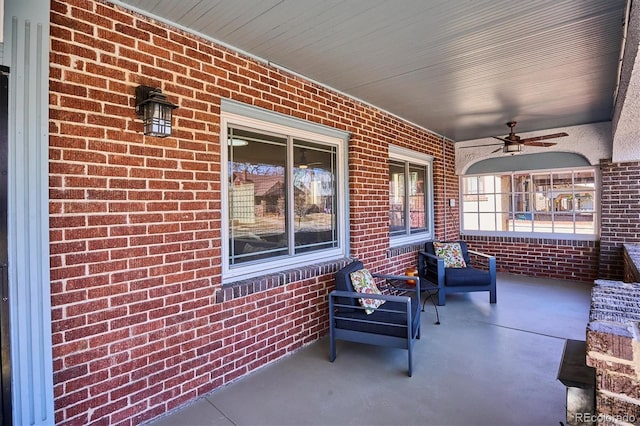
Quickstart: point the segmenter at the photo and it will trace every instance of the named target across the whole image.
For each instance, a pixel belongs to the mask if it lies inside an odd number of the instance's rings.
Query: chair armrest
[[[495,276],[496,266],[496,260],[495,256],[490,255],[476,251],[472,250],[468,250],[467,249],[468,253],[473,254],[482,258],[487,262],[489,271],[493,273]]]
[[[375,273],[371,275],[376,278],[381,278],[391,280],[411,280],[416,278],[412,276],[402,275],[398,275],[378,274]]]
[[[373,299],[378,299],[387,301],[392,302],[407,303],[411,300],[409,296],[402,296],[383,294],[379,294],[361,293],[344,291],[334,290],[329,293],[330,298],[342,297],[349,298],[360,299],[358,298]],[[348,306],[351,308],[356,308],[358,307],[352,306]]]
[[[330,311],[329,313],[331,321],[338,314],[333,310],[339,307],[362,311],[368,309],[362,306],[346,305],[338,303],[338,298],[349,298],[358,299],[362,298],[367,299],[378,299],[393,303],[387,304],[383,304],[375,309],[375,311],[385,312],[404,313],[411,317],[411,300],[412,298],[408,296],[404,296],[384,294],[376,294],[362,293],[334,290],[329,293],[329,305]]]
[[[392,289],[396,289],[408,292],[415,292],[419,295],[421,285],[420,284],[420,278],[415,276],[399,275],[375,274],[371,274],[375,278],[381,278],[389,281],[390,280],[413,281],[416,283],[413,287],[404,287],[400,288],[392,286],[388,286]]]
[[[473,250],[468,250],[467,249],[468,253],[472,253],[472,254],[476,255],[486,258],[496,257],[495,256],[490,255]]]

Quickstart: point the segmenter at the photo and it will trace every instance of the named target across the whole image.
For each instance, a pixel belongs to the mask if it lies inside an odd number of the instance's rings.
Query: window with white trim
[[[594,167],[577,169],[522,171],[480,175],[469,175],[461,177],[462,207],[462,232],[469,234],[529,234],[547,236],[577,237],[588,239],[597,237],[598,228],[597,207],[598,203],[597,176]]]
[[[390,236],[392,245],[400,245],[432,238],[433,234],[433,210],[432,157],[402,148],[391,146],[389,156],[389,206]]]
[[[346,216],[344,189],[345,182],[344,173],[343,139],[281,124],[223,112],[221,123],[222,158],[223,226],[223,281],[231,281],[340,257],[345,254]]]

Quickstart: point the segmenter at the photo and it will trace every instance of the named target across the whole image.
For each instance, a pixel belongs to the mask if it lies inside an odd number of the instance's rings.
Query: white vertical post
[[[43,425],[54,424],[53,383],[49,251],[48,190],[48,144],[49,36],[50,2],[38,0],[7,0],[4,6],[4,45],[2,63],[10,68],[9,85],[8,152],[8,220],[9,294],[13,425]]]

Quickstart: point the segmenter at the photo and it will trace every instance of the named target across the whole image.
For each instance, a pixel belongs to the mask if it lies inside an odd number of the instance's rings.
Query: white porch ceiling
[[[625,18],[626,0],[252,0],[119,0],[119,4],[175,24],[271,62],[381,108],[456,141],[507,134],[506,121],[517,120],[517,133],[611,120]]]

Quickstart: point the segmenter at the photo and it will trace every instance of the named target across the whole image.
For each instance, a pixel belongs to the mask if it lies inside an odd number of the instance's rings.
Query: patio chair
[[[336,359],[336,340],[342,340],[381,346],[408,349],[408,374],[411,378],[413,366],[413,349],[415,340],[420,338],[420,278],[416,277],[374,274],[369,274],[360,260],[354,260],[335,274],[335,290],[329,294],[330,362]],[[389,285],[388,290],[398,294],[383,294],[376,289],[372,289],[361,279],[368,274],[370,277],[384,279]],[[416,285],[406,285],[406,281],[413,281]]]
[[[496,290],[496,257],[475,251],[468,250],[466,243],[461,241],[447,243],[429,242],[425,243],[425,251],[419,252],[418,263],[419,276],[438,287],[438,305],[443,306],[446,302],[446,295],[451,293],[488,291],[490,296],[490,303],[496,303],[497,299]],[[475,267],[469,254],[474,254]]]

